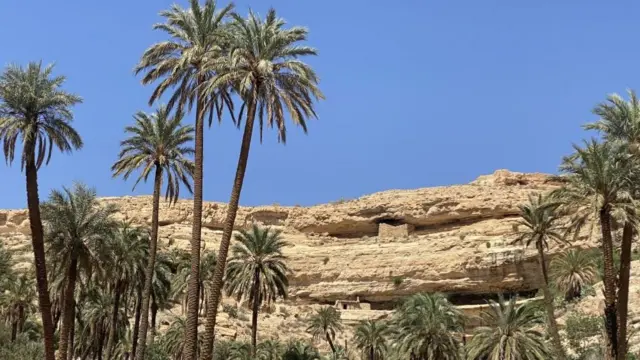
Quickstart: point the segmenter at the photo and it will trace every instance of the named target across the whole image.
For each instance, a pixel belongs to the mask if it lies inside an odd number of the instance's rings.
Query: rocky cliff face
[[[562,179],[544,174],[524,174],[499,170],[492,175],[482,176],[470,184],[412,190],[394,190],[377,193],[356,199],[308,207],[261,206],[240,208],[235,227],[240,228],[256,223],[282,229],[285,238],[290,244],[286,251],[293,272],[290,293],[295,303],[331,303],[338,299],[351,299],[359,296],[361,301],[370,302],[373,309],[384,308],[386,302],[419,291],[440,291],[458,295],[461,299],[470,294],[486,294],[501,291],[527,291],[537,289],[539,278],[533,251],[510,245],[517,229],[518,207],[530,193],[550,190],[560,185]],[[183,200],[172,206],[161,202],[160,223],[161,247],[189,247],[192,208],[191,201]],[[22,250],[24,263],[30,263],[27,214],[25,210],[9,211],[0,210],[0,240],[11,248]],[[205,251],[217,250],[227,205],[222,203],[205,203],[203,211],[203,237]],[[105,203],[115,203],[120,209],[118,216],[139,224],[149,224],[151,214],[151,197],[119,197],[101,199]]]

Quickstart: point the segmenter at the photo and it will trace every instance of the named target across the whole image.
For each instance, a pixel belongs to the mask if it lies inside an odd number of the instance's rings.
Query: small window
[[[347,310],[348,307],[347,304],[343,304],[343,309],[346,310]]]

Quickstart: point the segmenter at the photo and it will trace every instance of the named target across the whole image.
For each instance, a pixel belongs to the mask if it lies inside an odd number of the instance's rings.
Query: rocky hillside
[[[236,222],[237,229],[254,223],[281,228],[290,245],[286,250],[293,272],[291,298],[302,303],[329,303],[339,299],[352,299],[359,295],[361,301],[372,303],[372,307],[384,307],[385,302],[417,291],[439,291],[461,295],[494,293],[498,291],[527,291],[537,289],[538,278],[533,253],[509,244],[517,228],[518,204],[526,200],[528,193],[549,190],[559,185],[559,178],[541,174],[524,174],[499,170],[492,175],[482,176],[470,184],[412,190],[390,190],[355,199],[308,207],[285,207],[276,205],[240,208]],[[160,233],[162,247],[189,247],[192,205],[190,201],[183,200],[172,206],[161,204]],[[28,245],[29,228],[26,210],[0,211],[0,240],[14,248]],[[226,203],[204,203],[203,238],[205,250],[217,249],[221,235],[222,222],[226,212]],[[102,198],[105,203],[115,203],[120,210],[119,216],[140,224],[150,223],[151,197]]]

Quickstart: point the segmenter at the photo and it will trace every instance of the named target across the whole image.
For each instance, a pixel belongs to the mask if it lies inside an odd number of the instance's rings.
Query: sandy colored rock
[[[560,178],[543,174],[524,174],[499,170],[494,175],[482,176],[470,184],[410,190],[391,190],[364,196],[358,199],[306,207],[268,206],[240,207],[235,224],[236,228],[245,228],[254,223],[280,228],[289,245],[285,250],[292,271],[289,301],[283,305],[283,311],[260,315],[268,324],[264,333],[277,334],[287,327],[298,328],[304,334],[304,319],[316,306],[357,298],[371,304],[372,311],[389,309],[390,301],[418,292],[442,292],[459,295],[535,291],[540,281],[534,251],[511,244],[517,230],[518,206],[532,193],[554,189],[562,183]],[[191,235],[192,202],[188,200],[181,200],[172,206],[161,201],[159,234],[161,248],[188,248]],[[27,265],[31,262],[28,219],[25,210],[0,211],[0,241],[18,252]],[[119,209],[118,218],[142,225],[150,225],[151,201],[150,196],[126,197],[101,198],[100,202],[115,204]],[[227,204],[206,202],[203,206],[203,251],[218,250]],[[223,328],[229,333],[248,330],[231,319]],[[405,230],[378,233],[380,224],[387,229],[399,227]],[[554,244],[550,252],[559,250]]]

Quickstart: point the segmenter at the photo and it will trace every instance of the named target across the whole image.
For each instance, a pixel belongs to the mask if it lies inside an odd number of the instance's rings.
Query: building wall
[[[396,237],[407,236],[411,234],[414,230],[414,226],[410,224],[392,225],[383,223],[379,223],[378,236],[383,237]]]
[[[338,300],[339,301],[336,301],[335,307],[340,310],[371,310],[371,305],[368,303],[354,303],[350,302],[346,303],[343,302]]]

